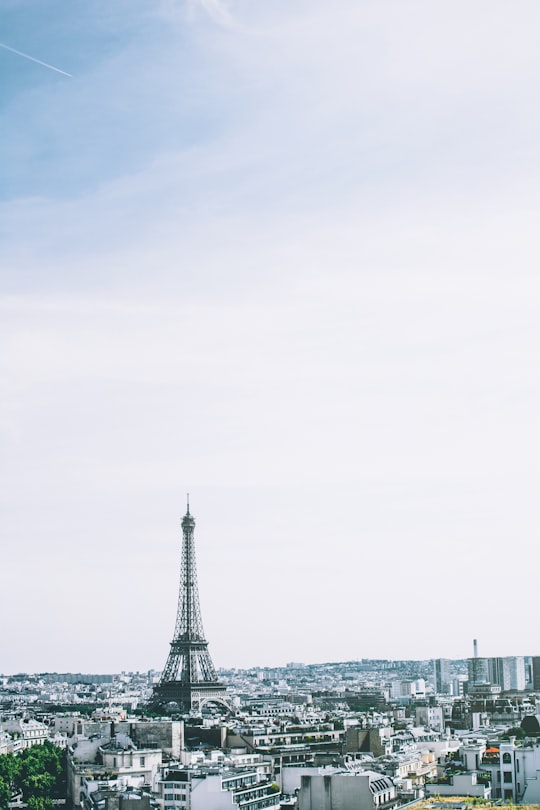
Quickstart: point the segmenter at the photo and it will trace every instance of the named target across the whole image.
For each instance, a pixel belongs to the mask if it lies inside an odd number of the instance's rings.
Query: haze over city
[[[369,659],[467,658],[477,637],[482,656],[537,655],[530,617],[536,617],[537,521],[540,390],[536,352],[540,341],[538,255],[540,9],[537,3],[360,0],[248,2],[244,0],[88,0],[82,5],[5,0],[0,68],[5,78],[0,123],[3,135],[0,400],[2,672],[115,672],[163,667],[172,637],[178,592],[182,516],[188,490],[193,514],[203,623],[216,667]]]

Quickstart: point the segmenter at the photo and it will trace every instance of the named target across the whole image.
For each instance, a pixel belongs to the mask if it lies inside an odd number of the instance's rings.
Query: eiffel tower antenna
[[[178,607],[174,634],[168,658],[159,682],[154,688],[149,704],[149,708],[167,710],[168,704],[176,704],[178,708],[172,707],[173,711],[190,712],[201,708],[202,704],[210,701],[223,703],[229,708],[225,693],[227,688],[219,681],[209,653],[203,628],[199,600],[194,539],[195,521],[189,510],[189,493],[187,499],[187,511],[181,522],[183,534]]]

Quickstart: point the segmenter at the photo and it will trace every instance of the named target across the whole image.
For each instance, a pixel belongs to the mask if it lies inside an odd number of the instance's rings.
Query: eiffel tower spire
[[[179,709],[188,712],[208,701],[226,702],[225,694],[226,688],[219,681],[209,653],[202,622],[199,599],[195,553],[194,534],[195,521],[189,510],[189,494],[186,513],[181,522],[183,534],[178,607],[174,634],[169,655],[159,682],[154,688],[149,707],[153,709],[164,708],[171,703],[177,704]]]

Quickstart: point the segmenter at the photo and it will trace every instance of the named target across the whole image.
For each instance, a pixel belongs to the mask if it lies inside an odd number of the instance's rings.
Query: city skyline
[[[271,664],[255,663],[249,666],[222,666],[215,669],[220,675],[236,672],[289,672],[330,667],[367,666],[381,663],[398,666],[398,671],[392,665],[388,668],[383,667],[379,672],[381,679],[386,676],[389,683],[396,678],[395,672],[404,677],[399,667],[419,665],[420,669],[417,673],[409,675],[409,680],[420,678],[437,686],[455,679],[457,672],[472,685],[478,685],[501,682],[512,677],[510,670],[503,671],[502,666],[515,665],[522,666],[525,674],[525,684],[518,687],[509,686],[504,691],[537,691],[529,677],[538,677],[540,656],[528,653],[509,656],[489,656],[454,658],[430,658],[426,659],[408,658],[364,658],[336,660],[298,661],[287,661]],[[90,672],[50,670],[0,672],[0,676],[9,677],[25,674],[32,677],[62,675],[69,675],[72,683],[76,683],[75,677],[79,675],[86,679],[93,677],[100,678],[125,674],[137,674],[145,677],[152,673],[156,675],[163,674],[164,669],[150,668],[146,670],[133,670],[125,669],[107,672],[103,670]],[[431,668],[430,673],[422,672],[426,667]],[[444,693],[444,689],[437,689],[437,693]],[[496,677],[484,676],[484,672]],[[445,668],[441,677],[441,667]],[[476,670],[474,662],[478,663]]]
[[[0,199],[0,454],[2,671],[140,671],[162,667],[174,627],[185,492],[197,522],[197,558],[203,622],[216,668],[301,660],[465,658],[478,637],[482,656],[527,654],[537,594],[516,581],[534,569],[540,397],[535,346],[540,342],[537,220],[540,55],[536,41],[540,10],[536,3],[413,1],[401,6],[387,0],[277,1],[271,4],[213,0],[88,0],[81,9],[57,1],[7,0],[0,58],[6,92],[0,116],[5,168]]]

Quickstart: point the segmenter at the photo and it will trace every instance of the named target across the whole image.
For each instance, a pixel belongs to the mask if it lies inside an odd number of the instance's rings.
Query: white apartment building
[[[468,796],[486,799],[491,799],[491,785],[485,784],[476,772],[467,772],[469,773],[455,774],[425,785],[426,797],[435,796]]]
[[[495,747],[486,750],[482,759],[482,770],[489,770],[492,782],[492,797],[523,804],[540,804],[540,742],[517,744],[514,737],[507,741],[500,741],[498,752]]]
[[[391,810],[398,802],[396,787],[391,778],[372,771],[368,771],[361,773],[353,773],[342,771],[326,769],[316,775],[312,774],[301,776],[301,784],[298,800],[297,810]]]
[[[444,714],[444,709],[440,706],[422,706],[416,708],[415,717],[416,725],[421,726],[441,732],[443,732],[445,727]]]
[[[162,749],[140,749],[132,747],[127,748],[111,742],[99,747],[98,756],[104,769],[117,775],[118,780],[123,784],[135,787],[147,785],[151,788],[156,781],[159,770],[162,764]]]
[[[162,763],[162,751],[158,749],[137,749],[132,746],[128,748],[98,740],[89,741],[81,740],[69,751],[67,773],[67,798],[74,808],[88,805],[91,794],[100,791],[132,790],[146,787],[150,789],[155,786]]]
[[[393,700],[406,703],[410,702],[414,698],[423,699],[426,695],[426,683],[424,678],[413,680],[394,680],[390,682],[390,698]]]
[[[0,756],[9,753],[13,753],[13,741],[11,736],[7,732],[0,730]]]
[[[49,729],[45,724],[32,719],[18,719],[7,720],[2,723],[3,730],[8,732],[14,741],[16,750],[23,750],[34,745],[41,745],[48,739]]]
[[[257,769],[222,771],[216,768],[208,770],[186,770],[170,771],[159,781],[156,799],[162,810],[234,810],[238,808],[245,810],[279,810],[281,795],[279,788],[268,780],[261,781]]]

